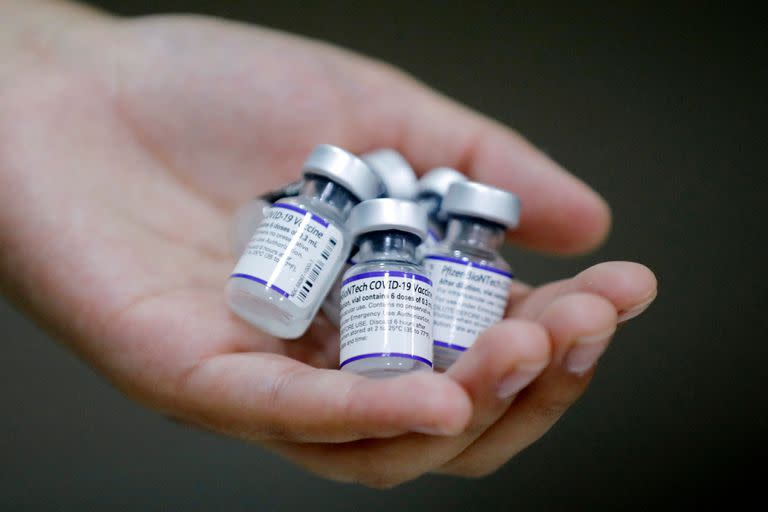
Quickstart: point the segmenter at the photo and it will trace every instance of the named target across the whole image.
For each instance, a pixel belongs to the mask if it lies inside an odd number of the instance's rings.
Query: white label
[[[342,256],[342,234],[337,228],[324,219],[292,204],[276,203],[266,211],[264,220],[254,234],[230,277],[248,279],[272,289],[300,307],[310,307],[316,303],[318,292],[326,289],[327,281],[336,277],[323,270],[327,267],[333,268]]]
[[[503,318],[508,298],[512,275],[502,270],[444,256],[430,255],[425,258],[425,265],[434,284],[435,295],[433,335],[435,346],[463,351],[473,344],[480,333]]]
[[[340,368],[352,361],[368,357],[387,356],[396,356],[412,358],[432,366],[432,283],[427,277],[409,272],[393,271],[374,271],[351,276],[343,282],[341,293],[341,330]]]

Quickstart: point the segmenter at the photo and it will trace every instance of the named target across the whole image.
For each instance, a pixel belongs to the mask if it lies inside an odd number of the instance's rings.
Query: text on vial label
[[[340,323],[341,339],[340,368],[352,361],[363,358],[389,355],[411,358],[432,365],[432,306],[433,292],[432,283],[427,277],[409,272],[393,271],[375,271],[352,276],[343,282],[341,293],[341,319]]]
[[[253,236],[237,265],[231,277],[249,279],[274,290],[298,306],[311,305],[318,289],[324,289],[321,285],[324,281],[336,277],[322,271],[327,267],[333,268],[336,262],[342,255],[342,235],[339,229],[324,219],[295,205],[284,203],[276,203],[266,211],[265,218]]]
[[[458,350],[464,350],[470,346],[481,332],[503,318],[508,298],[512,275],[499,269],[474,264],[470,262],[442,256],[430,255],[425,258],[425,267],[434,284],[435,296],[440,298],[435,301],[433,335],[435,345]]]

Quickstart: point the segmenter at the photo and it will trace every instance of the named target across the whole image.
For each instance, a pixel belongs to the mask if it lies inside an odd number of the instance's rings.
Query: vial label
[[[425,276],[409,272],[393,271],[375,271],[355,275],[343,281],[341,293],[341,321],[340,368],[352,361],[369,357],[399,356],[414,359],[432,366],[432,281]]]
[[[454,258],[436,255],[428,255],[425,259],[425,266],[435,286],[435,296],[439,298],[434,305],[434,319],[433,334],[435,346],[464,351],[472,344],[481,332],[502,319],[508,299],[512,274],[492,267],[484,266]]]
[[[254,234],[246,249],[230,277],[248,279],[260,283],[284,296],[299,307],[308,307],[316,303],[318,290],[325,289],[324,283],[335,276],[323,271],[327,266],[333,268],[342,255],[342,235],[340,230],[324,219],[295,205],[284,203],[276,203],[266,211],[264,220]]]

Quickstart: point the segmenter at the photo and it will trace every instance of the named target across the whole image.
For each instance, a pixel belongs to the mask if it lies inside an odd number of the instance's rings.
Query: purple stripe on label
[[[432,281],[427,277],[417,274],[408,272],[396,271],[376,271],[372,272],[367,272],[350,277],[342,282],[342,286],[354,281],[367,278],[380,277],[395,277],[412,278],[432,286]]]
[[[341,363],[339,366],[339,369],[348,364],[354,361],[368,358],[379,357],[397,357],[416,360],[424,363],[431,367],[433,366],[431,361],[423,357],[410,354],[400,353],[386,352],[388,353],[373,353],[360,355],[349,358]]]
[[[250,280],[263,285],[266,287],[274,290],[280,294],[286,297],[290,297],[290,294],[278,287],[274,285],[270,285],[267,281],[254,276],[249,275],[247,274],[238,273],[230,275],[230,278],[240,278]]]
[[[287,209],[301,214],[305,216],[310,215],[312,220],[313,220],[320,224],[324,227],[328,227],[329,224],[330,223],[323,218],[294,205],[286,203],[275,203],[271,206],[274,207]]]
[[[435,345],[446,348],[459,351],[466,351],[468,347],[464,347],[459,345],[452,344],[445,342],[437,340],[434,340],[434,345]]]
[[[428,229],[428,236],[430,236],[434,241],[438,242],[442,239],[441,238],[437,233],[437,232],[432,229]]]
[[[488,271],[494,273],[510,278],[510,279],[514,277],[513,274],[490,266],[482,265],[472,262],[450,257],[437,255],[429,255],[424,258],[428,259],[451,262],[475,268]]]

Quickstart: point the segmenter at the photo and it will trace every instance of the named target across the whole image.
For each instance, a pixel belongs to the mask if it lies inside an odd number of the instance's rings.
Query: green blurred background
[[[765,137],[760,128],[766,113],[766,38],[760,18],[744,12],[627,3],[553,8],[534,2],[499,5],[478,1],[462,7],[413,2],[349,3],[314,2],[112,1],[91,2],[125,15],[188,11],[229,17],[323,39],[396,64],[439,90],[516,128],[607,197],[615,212],[613,235],[597,253],[565,260],[511,249],[507,253],[521,278],[536,283],[568,275],[601,260],[626,259],[647,263],[661,280],[658,302],[644,315],[620,330],[588,392],[544,438],[490,477],[478,481],[429,476],[387,492],[328,482],[309,475],[256,446],[189,429],[131,403],[7,304],[0,301],[0,404],[5,415],[0,423],[0,509],[86,509],[111,506],[120,509],[290,510],[303,507],[321,510],[480,510],[611,509],[710,500],[742,479],[746,462],[759,455],[767,425],[761,388],[765,379],[766,287],[757,268],[763,260],[764,198]]]

